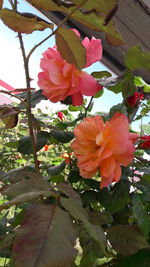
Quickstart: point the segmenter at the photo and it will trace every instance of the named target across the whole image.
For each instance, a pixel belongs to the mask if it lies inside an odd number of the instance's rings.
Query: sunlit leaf
[[[112,75],[110,72],[106,71],[95,71],[97,72],[92,72],[91,74],[94,78],[99,79],[111,77]]]
[[[138,68],[143,68],[150,72],[150,52],[144,51],[139,47],[141,46],[134,46],[130,48],[125,55],[125,63],[128,69],[133,70],[140,69]]]
[[[6,9],[7,8],[0,10],[0,17],[4,23],[6,25],[10,28],[16,32],[29,34],[36,30],[43,30],[47,28],[49,28],[53,29],[53,24],[42,21],[37,20],[35,16],[35,18],[30,18],[12,10]]]
[[[112,227],[111,227],[108,233],[108,238],[113,248],[114,249],[120,254],[125,255],[123,256],[131,255],[144,248],[148,248],[148,244],[144,236],[140,230],[136,225],[117,225]]]
[[[118,0],[109,0],[105,1],[101,0],[89,0],[85,2],[81,8],[82,9],[86,12],[87,11],[92,11],[101,12],[102,16],[104,16],[108,15],[113,8],[118,4]],[[83,3],[83,0],[73,0],[71,1],[77,5],[79,5]]]
[[[85,14],[80,11],[82,10],[77,10],[76,12],[72,14],[71,18],[90,28],[92,30],[98,31],[102,31],[106,33],[106,39],[108,43],[115,46],[119,46],[124,44],[122,37],[118,31],[116,30],[115,25],[113,21],[110,21],[108,25],[106,26],[104,26],[105,22],[105,18],[106,17],[95,14],[95,12],[89,13],[85,15]],[[66,8],[62,6],[58,6],[54,1],[50,0],[49,1],[45,0],[42,1],[38,0],[28,0],[29,3],[38,8],[40,8],[47,11],[59,11],[65,13],[66,15],[70,14],[70,13],[74,7],[68,8]],[[104,4],[102,5],[106,7],[106,4]],[[112,1],[109,0],[111,4]],[[93,1],[90,2],[93,4]]]
[[[76,256],[76,251],[74,247],[76,239],[76,233],[69,216],[66,212],[59,208],[54,205],[35,204],[35,205],[30,206],[26,213],[20,228],[15,230],[16,236],[14,240],[13,251],[13,257],[15,266],[22,267],[46,266],[51,267],[70,267],[72,263]]]
[[[56,33],[56,42],[57,48],[61,55],[68,63],[73,64],[79,69],[79,70],[83,68],[86,63],[86,50],[82,44],[79,38],[74,32],[64,28],[59,28],[59,29]]]

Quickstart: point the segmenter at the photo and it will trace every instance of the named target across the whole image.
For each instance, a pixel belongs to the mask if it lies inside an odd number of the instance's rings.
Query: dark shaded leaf
[[[11,105],[1,105],[0,108],[0,118],[3,123],[5,126],[5,128],[13,128],[17,125],[18,121],[18,115],[20,112],[21,111],[17,108]]]
[[[130,188],[128,184],[120,182],[120,183],[115,184],[112,191],[106,190],[108,189],[102,189],[99,193],[99,200],[101,204],[105,207],[106,211],[108,211],[112,213],[116,212],[120,210],[126,205],[129,203],[130,199],[129,192]]]
[[[146,211],[146,207],[144,206],[144,202],[143,204],[141,197],[140,199],[140,194],[134,194],[132,197],[132,207],[133,215],[137,222],[141,230],[147,238],[150,231],[150,217],[148,216],[148,212]]]
[[[55,138],[58,142],[63,143],[67,143],[71,141],[74,137],[74,136],[73,132],[65,131],[56,130],[52,130],[50,133],[51,136]]]
[[[42,90],[38,90],[34,92],[32,92],[31,99],[31,106],[34,107],[39,103],[42,101],[40,100],[48,100],[47,97],[42,94]]]
[[[16,229],[16,236],[14,241],[13,250],[13,257],[15,266],[22,267],[46,266],[51,267],[70,267],[72,263],[76,256],[76,251],[74,247],[76,239],[76,233],[69,216],[66,212],[59,208],[54,205],[34,204],[28,209],[20,228]]]
[[[140,266],[145,267],[149,267],[150,265],[150,249],[144,249],[139,251],[135,254],[127,257],[123,257],[115,267],[142,267]]]
[[[55,166],[53,166],[47,169],[47,172],[50,174],[48,175],[54,176],[58,175],[60,173],[64,170],[66,165],[65,161],[64,161],[59,164]]]
[[[108,233],[108,238],[113,248],[114,249],[120,254],[124,255],[125,256],[131,255],[144,248],[148,248],[149,246],[144,236],[140,230],[137,226],[138,225],[117,225],[112,227],[111,227]]]
[[[19,152],[23,154],[31,154],[33,152],[31,142],[31,137],[29,136],[24,136],[26,137],[22,137],[19,141],[18,150],[17,148],[18,152]],[[42,131],[37,134],[37,141],[36,145],[37,151],[38,151],[44,147],[47,143],[49,138],[50,138],[50,133],[49,133],[45,131]]]

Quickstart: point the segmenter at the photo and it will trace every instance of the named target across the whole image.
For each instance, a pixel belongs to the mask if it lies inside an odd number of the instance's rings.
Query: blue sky
[[[1,57],[0,68],[0,73],[1,77],[0,78],[14,87],[21,88],[25,87],[25,81],[23,64],[21,54],[19,47],[19,43],[18,38],[16,38],[17,34],[8,28],[0,21],[1,40],[0,59]],[[33,79],[32,86],[37,87],[36,81],[37,79],[37,75],[40,70],[39,63],[40,65],[40,59],[42,54],[48,47],[52,47],[55,42],[54,36],[39,47],[35,51],[31,57],[30,64],[30,74]],[[95,100],[93,110],[94,112],[99,111],[103,111],[108,112],[111,107],[116,104],[120,103],[122,100],[121,94],[117,95],[105,89],[105,91],[102,97]],[[47,29],[42,32],[41,31],[37,31],[29,35],[24,35],[24,39],[26,51],[29,51],[32,47],[43,39],[50,34],[51,30]],[[24,1],[20,0],[19,3],[19,11],[32,13],[37,14],[36,10]],[[97,62],[85,70],[90,73],[94,71],[108,70],[107,67],[102,64]],[[139,121],[134,123],[134,127],[137,131],[140,123]],[[4,1],[6,7],[10,7],[8,1]],[[149,118],[145,118],[143,123],[147,123],[149,120]]]

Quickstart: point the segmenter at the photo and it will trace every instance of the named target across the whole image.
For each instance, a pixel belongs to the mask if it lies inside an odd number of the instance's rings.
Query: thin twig
[[[26,58],[27,58],[27,64],[29,61],[30,57],[32,54],[36,49],[37,48],[43,43],[55,34],[61,26],[62,26],[66,23],[69,18],[70,20],[70,18],[81,6],[85,4],[88,0],[84,0],[82,3],[73,8],[71,12],[63,19],[55,30],[49,35],[36,45],[31,49]]]
[[[39,172],[39,168],[37,156],[36,150],[37,151],[36,147],[36,143],[34,133],[33,124],[32,120],[33,120],[32,116],[31,107],[31,92],[30,89],[27,93],[27,114],[28,120],[29,132],[31,139],[32,148],[33,152],[33,157],[34,159],[35,169],[38,173]],[[27,59],[26,55],[23,41],[21,33],[18,33],[18,36],[21,48],[24,64],[25,75],[26,79],[26,84],[27,88],[30,88],[30,83],[29,68]]]
[[[92,96],[88,105],[85,109],[85,113],[84,116],[86,116],[89,108],[92,102],[93,98],[93,96]]]
[[[26,108],[27,106],[27,105],[25,101],[18,96],[13,94],[10,92],[4,90],[0,90],[0,93],[6,94],[11,96],[12,97],[16,98],[17,99],[22,102],[25,106]]]

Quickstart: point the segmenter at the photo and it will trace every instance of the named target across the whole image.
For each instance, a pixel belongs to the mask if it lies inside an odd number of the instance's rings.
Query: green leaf
[[[111,117],[117,112],[122,113],[126,115],[127,115],[127,110],[126,106],[121,103],[120,103],[116,105],[115,105],[111,108],[109,112],[109,116]]]
[[[103,254],[105,254],[105,236],[103,231],[101,227],[96,225],[92,225],[89,221],[88,219],[88,215],[85,210],[82,206],[82,202],[80,200],[72,198],[61,198],[61,200],[60,200],[62,205],[71,215],[71,216],[77,220],[79,220],[83,223],[86,230],[91,237],[97,242],[98,242],[101,248],[102,255]]]
[[[65,169],[66,164],[64,161],[59,164],[55,166],[48,168],[47,171],[48,172],[50,176],[56,176],[57,175]]]
[[[101,90],[97,92],[94,96],[94,98],[98,98],[102,96],[104,92],[104,90]]]
[[[13,249],[13,257],[15,266],[22,267],[46,266],[51,267],[70,267],[74,260],[76,256],[76,251],[74,247],[76,240],[76,232],[70,219],[69,215],[64,211],[58,207],[54,205],[35,204],[30,206],[30,207],[27,211],[23,221],[20,228],[15,229],[16,236],[14,240]],[[21,243],[21,249],[19,248]]]
[[[94,78],[99,79],[111,77],[112,75],[110,72],[106,71],[98,71],[96,72],[92,72],[91,74]]]
[[[4,23],[6,25],[11,29],[16,32],[29,34],[36,30],[43,30],[47,28],[49,28],[53,29],[54,25],[45,21],[39,20],[35,17],[28,17],[21,14],[12,10],[6,9],[7,8],[0,10],[0,17]]]
[[[124,76],[120,77],[119,82],[117,82],[113,85],[110,85],[106,86],[107,89],[117,94],[121,92],[122,92],[123,98],[125,99],[130,96],[133,95],[136,90],[136,87],[134,81],[134,76],[130,71],[126,70],[123,75]]]
[[[48,100],[47,97],[42,94],[42,90],[37,90],[31,93],[31,105],[33,108],[39,103],[43,100]]]
[[[102,189],[99,193],[99,200],[101,204],[105,207],[106,211],[108,211],[112,213],[116,212],[120,210],[124,207],[130,202],[129,189],[130,191],[129,185],[122,182],[118,182],[120,183],[115,184],[112,191],[108,191],[107,189]]]
[[[106,33],[106,39],[108,43],[115,46],[119,46],[124,44],[122,37],[115,27],[114,21],[110,21],[108,25],[106,27],[105,24],[106,15],[104,16],[98,15],[94,12],[89,12],[89,13],[85,15],[85,13],[78,9],[77,11],[72,14],[71,18],[84,25],[92,30],[98,31],[102,31]],[[39,1],[41,0],[28,0],[29,3],[38,8],[40,8],[47,11],[59,11],[64,13],[68,15],[74,8],[75,7],[67,8],[58,5],[53,2],[55,1],[49,0],[50,1],[45,0]],[[108,15],[111,9],[111,4],[109,6],[101,0],[101,4],[103,5],[99,5],[99,7],[103,6],[107,7],[108,12],[104,12]],[[113,1],[109,0],[110,2],[111,3]],[[93,5],[93,0],[92,3]]]
[[[141,46],[134,46],[130,48],[125,55],[125,63],[127,68],[131,70],[135,70],[141,68],[143,68],[150,72],[150,52],[143,51],[140,47]]]
[[[31,154],[33,152],[31,142],[31,137],[29,136],[24,136],[26,137],[22,137],[19,141],[18,150],[17,148],[18,152],[19,152],[23,154]],[[36,146],[37,150],[38,151],[44,147],[44,145],[46,145],[50,136],[50,133],[49,133],[45,131],[40,131],[42,132],[38,132],[37,137],[37,142]]]
[[[83,254],[80,263],[80,267],[87,267],[96,266],[94,265],[96,262],[97,258],[101,257],[101,250],[99,246],[99,243],[92,239],[91,238],[88,234],[86,230],[82,227],[81,226],[80,235],[80,244],[83,250]]]
[[[148,248],[149,246],[144,236],[140,230],[136,225],[117,225],[112,227],[111,227],[108,233],[108,238],[113,248],[114,249],[120,254],[126,256],[131,255],[144,248]]]
[[[79,111],[79,107],[77,106],[69,105],[69,111],[74,112],[75,112]]]
[[[140,76],[135,76],[134,78],[134,82],[136,86],[143,87],[143,91],[146,93],[150,93],[150,85],[145,82]]]
[[[148,235],[150,231],[150,219],[148,215],[148,211],[147,213],[146,208],[140,197],[140,194],[134,194],[132,197],[132,207],[133,215],[137,222],[141,230],[147,238],[148,236]]]
[[[107,0],[107,2],[106,2],[102,0],[90,0],[86,1],[82,7],[84,10],[85,12],[85,10],[92,11],[100,12],[104,15],[102,16],[109,14],[110,11],[118,4],[118,0]],[[83,2],[83,0],[73,0],[71,1],[77,5],[82,4]]]
[[[5,144],[7,147],[8,147],[12,148],[17,149],[19,144],[19,141],[11,141]]]
[[[145,249],[141,250],[135,254],[127,257],[123,257],[115,267],[136,267],[134,266],[139,267],[149,267],[150,265],[150,249]]]
[[[69,64],[73,64],[80,70],[85,66],[86,62],[86,50],[84,46],[82,45],[80,40],[78,36],[72,30],[63,28],[59,28],[57,32],[56,33],[56,42],[57,48],[61,55]]]
[[[51,136],[55,138],[58,142],[63,143],[67,143],[71,141],[74,137],[74,136],[73,132],[66,131],[56,130],[52,130],[50,133]]]

